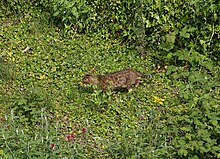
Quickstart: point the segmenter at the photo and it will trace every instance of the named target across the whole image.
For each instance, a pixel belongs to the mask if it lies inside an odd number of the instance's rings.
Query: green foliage
[[[53,17],[55,17],[59,22],[61,26],[62,24],[69,25],[73,25],[74,29],[75,30],[81,32],[82,30],[82,29],[86,28],[89,22],[89,18],[88,17],[89,15],[92,16],[92,9],[87,3],[87,1],[83,0],[67,1],[69,0],[53,0]]]
[[[218,137],[220,130],[219,124],[220,120],[219,115],[219,89],[220,91],[219,84],[220,84],[218,80],[219,76],[219,68],[215,68],[217,72],[210,73],[203,70],[198,71],[197,69],[191,70],[190,72],[183,68],[181,69],[177,69],[170,75],[173,81],[179,81],[177,85],[180,85],[180,89],[178,97],[179,102],[175,103],[180,103],[178,107],[179,107],[180,111],[173,113],[169,114],[167,122],[173,129],[174,137],[172,141],[172,145],[178,150],[178,156],[190,158],[218,158],[220,150],[218,147],[219,143]],[[168,72],[174,68],[174,66],[169,66]],[[178,127],[175,126],[178,125]]]
[[[175,124],[173,121],[169,121],[174,125],[178,124],[180,126],[177,130],[180,134],[174,138],[173,143],[178,150],[178,155],[191,158],[195,157],[198,158],[210,158],[217,157],[220,149],[217,148],[219,143],[218,136],[220,131],[219,126],[220,119],[219,116],[219,102],[213,93],[208,93],[210,90],[218,94],[219,88],[215,89],[213,84],[211,87],[206,88],[204,87],[195,89],[191,88],[185,88],[184,92],[181,92],[180,96],[183,97],[181,101],[185,103],[187,107],[188,111],[183,112],[179,114],[175,114],[173,118],[178,117]],[[186,102],[187,99],[190,102]]]
[[[202,92],[204,88],[190,91],[193,93],[184,92],[188,97],[184,96],[181,92],[180,97],[176,98],[167,97],[167,102],[163,104],[164,108],[154,110],[150,110],[146,116],[142,116],[140,124],[136,129],[131,129],[128,125],[124,125],[120,131],[114,135],[115,140],[111,141],[107,150],[111,155],[112,158],[125,158],[131,156],[135,158],[185,158],[218,158],[220,150],[219,147],[219,138],[218,138],[220,131],[219,96],[219,88],[212,90],[212,93],[205,94]],[[186,101],[182,98],[188,99]]]
[[[4,80],[8,81],[9,80],[13,80],[15,77],[14,67],[15,67],[12,63],[8,62],[7,61],[5,58],[6,57],[0,57],[0,80]]]
[[[50,12],[52,20],[59,25],[64,27],[65,29],[64,35],[71,33],[70,34],[80,33],[97,32],[106,37],[115,37],[121,39],[123,43],[136,46],[137,50],[143,57],[149,55],[150,55],[157,59],[165,61],[177,66],[180,65],[189,65],[189,67],[202,67],[210,69],[212,64],[208,64],[211,60],[218,61],[219,44],[218,40],[219,34],[219,20],[217,16],[219,13],[219,4],[217,0],[201,1],[191,1],[187,0],[181,1],[123,1],[119,0],[115,1],[104,1],[100,0],[94,1],[88,1],[82,0],[74,1],[64,0],[60,1],[56,0],[50,1],[46,0],[36,1],[8,1],[2,1],[2,16],[8,12],[16,14],[23,14],[31,12],[31,8],[37,6],[40,11],[46,11]]]
[[[114,138],[107,150],[110,154],[112,158],[130,158],[128,157],[135,158],[172,158],[173,155],[174,157],[175,151],[172,150],[174,150],[174,146],[170,144],[169,134],[163,135],[168,131],[162,130],[165,129],[169,129],[163,122],[161,119],[160,115],[164,114],[157,113],[159,109],[155,110],[151,109],[146,115],[142,115],[140,119],[138,127],[134,129],[129,128],[129,125],[123,125],[121,130],[116,134],[114,134]]]
[[[2,0],[0,3],[0,17],[4,20],[5,17],[15,18],[22,17],[26,16],[27,14],[31,14],[31,13],[35,7],[36,8],[41,12],[44,11],[51,11],[51,1],[49,0]]]
[[[16,116],[19,116],[19,121],[22,123],[26,123],[29,125],[33,125],[33,124],[37,126],[39,123],[40,122],[39,119],[41,115],[41,111],[42,112],[46,110],[49,112],[52,106],[51,102],[50,104],[51,99],[46,94],[46,92],[44,92],[38,88],[33,88],[33,89],[26,91],[20,95],[16,95],[16,99],[13,99],[14,101],[13,105],[11,107],[14,111]]]
[[[24,17],[20,17],[18,23],[13,22],[7,23],[6,17],[2,18],[0,34],[1,39],[0,48],[1,52],[0,69],[0,120],[0,157],[11,158],[121,158],[219,158],[219,127],[220,123],[219,92],[219,66],[215,64],[218,57],[219,43],[217,39],[219,35],[219,21],[216,17],[218,5],[217,1],[200,2],[196,1],[146,1],[142,2],[130,1],[126,2],[116,1],[83,1],[78,2],[65,1],[52,1],[57,8],[49,7],[48,11],[55,9],[52,15],[56,18],[63,20],[64,29],[53,27],[47,20],[51,18],[48,13],[42,12],[48,4],[46,1],[38,1],[37,5],[41,10],[30,8]],[[95,67],[97,74],[103,74],[127,68],[133,68],[146,75],[156,73],[150,81],[144,79],[139,87],[134,88],[132,92],[104,92],[95,86],[87,86],[81,85],[81,80],[85,73]],[[150,56],[142,59],[137,54],[136,48],[121,44],[121,39],[108,39],[105,37],[122,37],[123,42],[135,42],[143,56],[148,46],[152,56],[158,58],[166,70],[162,68],[156,68]],[[86,35],[80,35],[76,32],[84,32]]]
[[[201,1],[197,2],[179,1],[173,1],[169,2],[164,2],[158,3],[157,7],[157,12],[153,20],[149,21],[147,17],[146,19],[149,23],[148,28],[152,31],[148,39],[153,41],[149,44],[153,47],[158,49],[161,53],[154,55],[159,59],[163,59],[168,62],[177,66],[182,65],[188,65],[189,69],[191,67],[200,69],[202,67],[208,69],[212,69],[212,60],[216,60],[218,58],[218,54],[215,50],[219,48],[218,38],[219,34],[219,20],[216,19],[216,15],[218,11],[219,3],[216,1],[207,1],[209,2]],[[147,12],[154,12],[154,8],[153,8]]]
[[[192,108],[189,112],[181,113],[182,118],[180,117],[178,118],[177,123],[178,123],[180,127],[179,127],[178,131],[180,135],[176,136],[173,141],[173,143],[177,149],[178,151],[178,155],[183,157],[194,158],[212,158],[217,157],[220,151],[218,144],[219,144],[219,140],[217,136],[218,136],[220,132],[219,129],[219,110],[215,104],[220,104],[218,103],[213,103],[209,102],[202,104],[200,108]],[[214,108],[210,108],[210,103],[211,105]],[[203,101],[205,100],[204,98]]]
[[[216,0],[204,1],[187,1],[189,0],[181,1],[132,1],[87,1],[89,2],[81,1],[78,3],[71,1],[54,1],[53,17],[61,19],[64,24],[69,25],[74,25],[74,28],[78,27],[80,31],[97,31],[109,36],[110,35],[121,38],[125,41],[130,41],[132,45],[134,41],[141,53],[144,53],[147,48],[153,48],[161,52],[153,55],[157,58],[167,60],[177,64],[186,62],[192,65],[191,61],[188,61],[192,52],[197,52],[198,56],[197,59],[205,63],[204,58],[210,58],[214,59],[218,58],[219,46],[218,40],[219,32],[219,20],[217,17],[219,10],[219,4]],[[183,50],[186,52],[191,52],[186,57],[184,53],[179,54]],[[199,63],[201,66],[206,67],[207,64]]]
[[[141,4],[137,6],[135,1],[111,1],[110,3],[106,1],[83,1],[85,0],[77,1],[69,1],[67,0],[59,1],[53,0],[53,7],[52,14],[56,21],[60,22],[66,25],[70,25],[79,32],[89,32],[93,31],[98,32],[104,35],[110,36],[111,33],[115,37],[121,37],[125,39],[131,40],[135,37],[134,34],[133,28],[134,19],[141,17],[135,13],[138,8]]]
[[[10,115],[6,115],[5,118],[1,118],[0,129],[1,127],[0,136],[0,148],[1,152],[0,156],[4,158],[60,158],[64,157],[73,158],[86,158],[84,149],[87,135],[85,131],[80,133],[75,136],[70,140],[66,140],[66,138],[62,132],[57,128],[50,127],[46,117],[43,110],[41,113],[40,124],[36,129],[36,126],[34,130],[30,130],[26,131],[25,127],[20,123],[19,116],[14,115],[12,110]],[[77,140],[80,142],[75,142],[71,141],[72,140]]]

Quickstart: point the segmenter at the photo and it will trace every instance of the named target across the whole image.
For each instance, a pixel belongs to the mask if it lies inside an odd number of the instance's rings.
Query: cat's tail
[[[147,75],[144,75],[144,78],[147,79],[153,79],[153,77],[154,77],[156,73],[155,72]]]

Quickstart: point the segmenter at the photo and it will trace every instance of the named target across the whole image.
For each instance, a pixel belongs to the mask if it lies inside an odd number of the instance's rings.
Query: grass
[[[179,121],[175,119],[180,116],[191,111],[191,107],[178,99],[179,95],[178,81],[172,81],[166,78],[163,72],[156,74],[151,80],[145,79],[141,85],[129,93],[121,92],[103,92],[98,88],[94,86],[85,86],[81,85],[81,81],[85,73],[89,72],[92,68],[96,67],[97,74],[103,74],[127,68],[135,69],[147,75],[155,72],[153,61],[149,58],[141,59],[136,50],[125,46],[120,46],[120,41],[103,39],[99,34],[80,35],[69,32],[60,30],[48,23],[46,15],[41,19],[32,15],[28,15],[21,19],[19,23],[1,26],[0,36],[2,40],[0,44],[1,57],[0,62],[1,70],[0,79],[0,105],[2,109],[0,115],[1,119],[0,146],[0,155],[4,158],[127,158],[172,158],[180,154],[186,153],[183,148],[179,153],[175,149],[174,137],[183,132],[186,128],[182,130],[181,124],[188,121]],[[180,132],[177,125],[180,125]],[[218,110],[218,107],[212,108]]]
[[[46,23],[45,19],[37,19],[30,17],[21,20],[20,23],[1,27],[1,35],[3,40],[0,47],[5,62],[0,64],[10,67],[10,62],[17,67],[11,67],[14,77],[10,77],[9,69],[4,67],[7,79],[1,81],[2,97],[4,108],[1,114],[4,125],[11,124],[15,122],[16,124],[3,132],[3,137],[7,131],[15,130],[21,145],[31,147],[24,150],[25,154],[19,153],[30,158],[35,154],[30,149],[38,149],[32,147],[28,141],[32,142],[36,145],[41,144],[43,147],[48,146],[43,150],[38,150],[46,153],[49,149],[48,144],[53,141],[56,145],[55,149],[64,136],[72,133],[77,134],[82,128],[86,128],[89,138],[87,143],[91,142],[87,148],[99,154],[106,154],[103,149],[107,148],[106,144],[116,137],[113,136],[123,129],[135,129],[142,124],[144,119],[152,110],[152,106],[157,108],[160,104],[153,102],[152,95],[157,96],[165,96],[156,90],[159,83],[149,84],[147,80],[138,88],[129,93],[111,92],[104,93],[98,88],[80,85],[82,79],[85,73],[96,67],[98,74],[108,73],[127,68],[133,68],[147,75],[153,73],[153,65],[150,59],[142,60],[137,54],[135,50],[120,45],[119,41],[115,40],[106,40],[101,38],[97,35],[85,35],[63,36],[61,32],[48,25],[43,25]],[[8,153],[15,157],[11,151],[15,151],[21,148],[12,148],[4,142],[4,153],[7,157]],[[11,144],[14,143],[9,139],[5,136],[5,140]],[[31,130],[34,123],[36,130]],[[84,145],[73,145],[75,146],[84,147]],[[39,138],[42,138],[42,143],[39,142]],[[24,140],[20,135],[26,137]],[[23,122],[23,126],[19,124]],[[76,149],[82,149],[77,147]]]

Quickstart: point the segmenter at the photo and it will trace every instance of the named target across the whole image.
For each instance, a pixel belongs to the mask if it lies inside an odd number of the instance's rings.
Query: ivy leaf
[[[168,56],[166,58],[170,60],[172,58],[173,54],[174,53],[170,53],[166,55]]]
[[[25,105],[27,102],[27,100],[25,99],[20,99],[17,104],[20,105]]]
[[[191,28],[187,29],[187,32],[193,32],[197,29],[194,27],[189,27]]]
[[[192,135],[188,133],[186,133],[185,137],[189,140],[191,140]]]
[[[58,11],[54,13],[53,16],[55,17],[61,13]]]
[[[168,66],[167,70],[166,75],[170,75],[171,73],[176,71],[178,69],[173,65],[169,66]]]
[[[190,34],[186,32],[188,31],[187,28],[183,28],[180,32],[180,36],[184,37],[185,38],[190,38]]]
[[[166,41],[167,43],[171,43],[174,44],[176,37],[176,33],[174,32],[171,33],[166,35]]]

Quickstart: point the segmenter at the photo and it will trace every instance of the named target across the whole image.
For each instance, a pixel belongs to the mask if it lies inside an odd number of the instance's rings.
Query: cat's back
[[[107,74],[101,75],[87,75],[83,78],[83,82],[84,84],[88,84],[99,85],[103,90],[110,89],[115,90],[113,89],[121,88],[125,88],[129,90],[133,87],[136,86],[138,86],[140,81],[140,78],[143,77],[143,74],[137,71],[130,69],[125,69],[127,70],[123,70]]]
[[[129,88],[133,86],[133,85],[137,85],[139,82],[139,78],[143,77],[143,75],[139,72],[134,70],[128,69],[124,70],[123,70],[115,72],[108,74],[107,73],[104,77],[105,82],[106,80],[107,85],[111,85],[112,88]]]
[[[123,70],[115,72],[108,74],[106,74],[107,77],[116,78],[120,77],[133,78],[143,77],[143,74],[137,71],[130,69],[125,69],[127,70]]]

